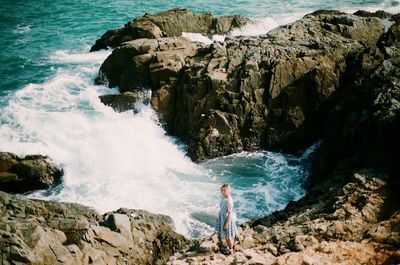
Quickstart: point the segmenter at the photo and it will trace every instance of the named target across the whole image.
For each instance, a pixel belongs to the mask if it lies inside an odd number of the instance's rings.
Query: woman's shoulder
[[[227,197],[226,198],[222,196],[221,198],[221,202],[222,201],[229,203],[233,203],[233,200],[231,196]]]

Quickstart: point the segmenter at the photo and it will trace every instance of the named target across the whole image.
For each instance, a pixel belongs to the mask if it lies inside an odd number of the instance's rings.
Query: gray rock
[[[377,17],[382,19],[391,18],[392,16],[392,14],[382,10],[379,10],[374,12],[370,12],[363,10],[359,10],[354,13],[354,15],[355,15],[363,17]]]
[[[107,219],[107,223],[108,221],[109,225],[113,231],[121,233],[124,236],[130,241],[132,240],[132,234],[131,223],[128,216],[123,214],[113,213],[115,214],[111,214]]]

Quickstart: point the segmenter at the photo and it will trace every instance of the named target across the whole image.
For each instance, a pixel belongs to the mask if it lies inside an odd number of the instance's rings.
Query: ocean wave
[[[228,36],[232,37],[241,36],[257,36],[267,34],[271,30],[279,26],[292,23],[307,14],[315,11],[315,9],[305,8],[300,11],[294,11],[283,14],[276,14],[273,16],[268,16],[261,19],[257,18],[253,18],[252,22],[247,24],[240,28],[235,29],[225,35],[214,35],[211,39],[198,33],[183,33],[182,36],[192,41],[198,41],[206,44],[210,44],[216,41],[222,42]],[[384,1],[381,3],[376,5],[342,6],[338,6],[336,9],[342,12],[351,14],[359,10],[365,10],[371,12],[375,12],[379,10],[383,10],[394,14],[400,12],[400,4],[396,1]]]
[[[71,51],[67,50],[60,50],[55,52],[49,56],[49,60],[54,63],[71,64],[99,64],[103,62],[111,53],[111,50],[103,50],[95,52],[93,52],[87,53],[89,52],[81,53],[75,53]]]
[[[204,236],[207,231],[199,221],[190,218],[190,213],[214,206],[217,202],[208,199],[213,193],[217,194],[218,189],[215,183],[209,183],[209,177],[206,172],[189,159],[172,138],[168,137],[159,123],[156,115],[150,106],[143,106],[141,112],[135,115],[131,112],[118,113],[100,102],[99,96],[108,93],[117,93],[117,90],[93,85],[93,78],[98,69],[97,56],[73,55],[59,52],[58,57],[81,61],[73,65],[57,70],[52,78],[42,83],[27,85],[12,95],[0,114],[0,150],[13,152],[19,155],[38,154],[49,155],[57,164],[62,164],[64,169],[63,188],[51,191],[32,193],[30,197],[81,203],[95,208],[102,213],[122,207],[144,209],[157,213],[168,214],[174,219],[177,230],[183,234]],[[99,53],[106,57],[107,53]]]
[[[14,33],[23,34],[30,32],[32,30],[31,25],[23,24],[19,24],[16,26],[16,30],[15,28]]]
[[[346,5],[344,6],[340,6],[336,9],[343,12],[352,14],[353,13],[360,10],[364,10],[370,12],[375,12],[379,10],[382,10],[390,13],[395,14],[400,12],[400,2],[398,1],[389,0],[385,0],[378,4],[357,5],[353,6]]]

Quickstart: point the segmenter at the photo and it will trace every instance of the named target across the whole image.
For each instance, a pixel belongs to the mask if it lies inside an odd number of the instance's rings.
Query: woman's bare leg
[[[226,241],[227,247],[231,250],[233,250],[233,239],[231,238],[227,238]]]

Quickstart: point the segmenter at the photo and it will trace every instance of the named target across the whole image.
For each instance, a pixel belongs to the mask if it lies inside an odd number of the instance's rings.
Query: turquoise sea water
[[[300,198],[305,192],[302,185],[307,177],[310,160],[309,152],[295,156],[266,152],[238,154],[209,161],[202,164],[194,164],[185,155],[184,148],[176,139],[166,136],[149,106],[144,106],[138,115],[129,112],[117,113],[99,103],[98,95],[117,91],[92,84],[99,67],[110,51],[88,53],[90,47],[106,30],[119,27],[136,16],[141,16],[145,13],[154,13],[177,7],[191,9],[197,12],[211,12],[216,15],[239,14],[260,21],[254,28],[243,28],[240,34],[260,34],[278,25],[291,22],[307,13],[320,9],[337,9],[350,13],[362,8],[371,11],[382,9],[392,12],[399,12],[399,1],[263,1],[259,0],[245,1],[240,0],[222,1],[136,1],[120,0],[114,1],[62,0],[20,1],[1,0],[0,10],[0,150],[14,152],[21,155],[32,153],[47,154],[65,168],[64,185],[49,192],[31,194],[35,197],[78,202],[93,206],[103,212],[121,207],[140,208],[172,215],[179,232],[196,237],[210,233],[218,199],[218,186],[225,181],[233,186],[236,205],[240,221],[264,215],[285,206],[288,201]]]
[[[108,29],[121,27],[126,22],[137,16],[141,16],[145,13],[155,13],[176,7],[189,8],[198,12],[211,12],[217,15],[239,14],[248,17],[261,19],[269,17],[278,21],[282,21],[286,18],[297,18],[309,12],[319,9],[340,9],[344,11],[354,11],[362,8],[371,10],[382,9],[396,11],[400,1],[360,1],[332,1],[318,1],[314,0],[304,1],[253,0],[249,1],[238,0],[198,1],[138,1],[124,0],[112,1],[102,0],[98,1],[82,0],[63,1],[59,0],[43,0],[39,1],[29,0],[24,1],[2,0],[0,7],[0,55],[0,71],[1,83],[0,92],[1,97],[27,84],[41,82],[54,75],[56,68],[49,59],[49,55],[60,50],[66,50],[78,52],[87,51],[89,46]]]

